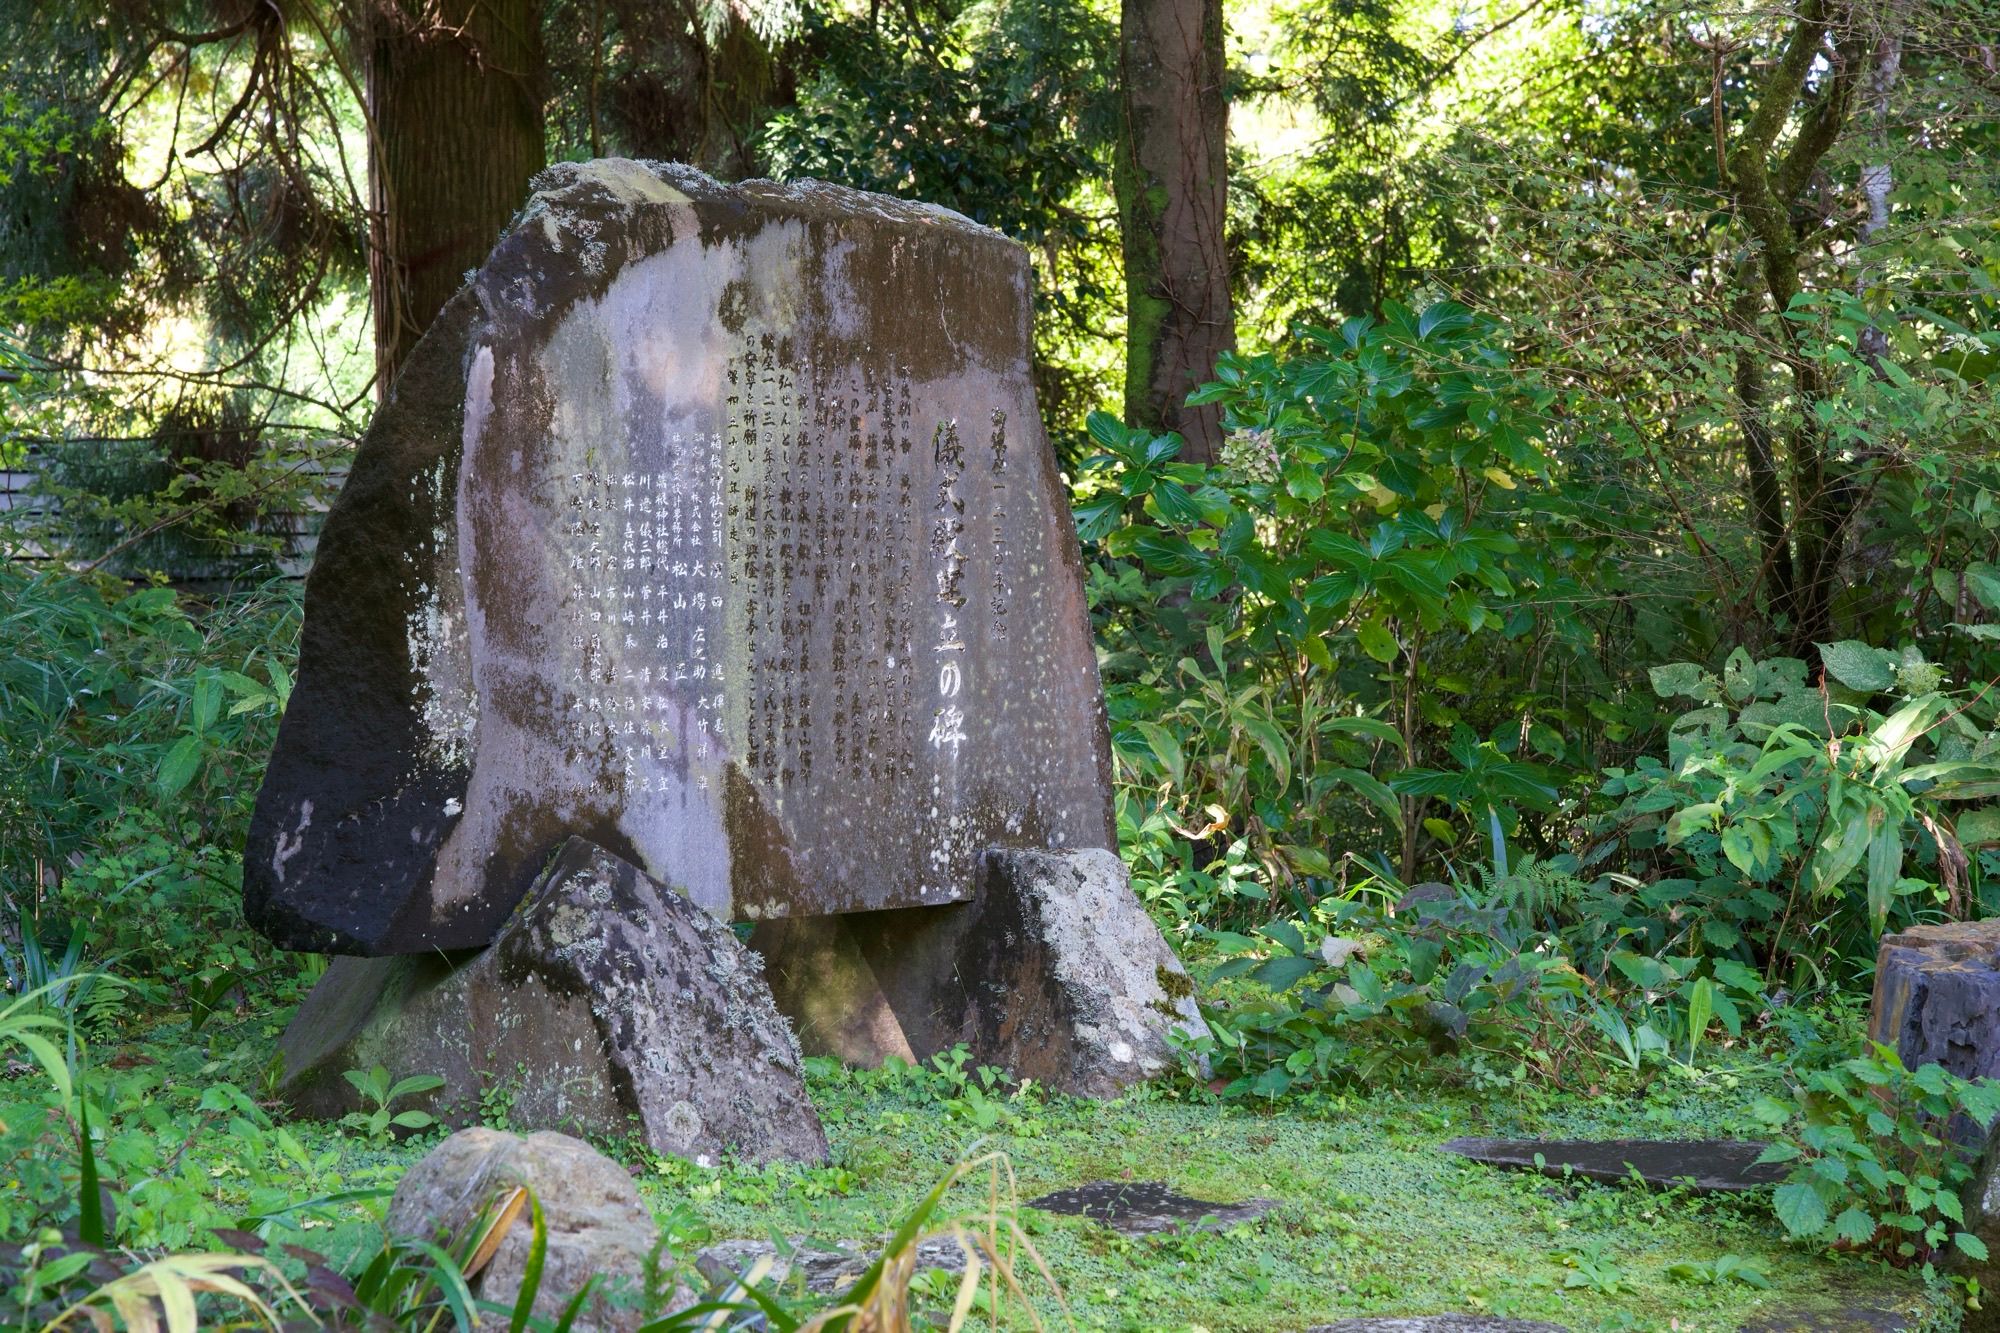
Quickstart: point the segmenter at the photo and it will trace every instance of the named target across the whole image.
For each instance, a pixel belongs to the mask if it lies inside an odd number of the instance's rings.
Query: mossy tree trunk
[[[370,141],[371,303],[374,318],[378,399],[386,396],[407,353],[470,270],[478,267],[503,227],[526,200],[531,177],[545,165],[543,106],[545,77],[540,0],[373,0],[362,12]]]
[[[1212,377],[1217,357],[1234,346],[1234,324],[1225,238],[1227,117],[1221,0],[1123,0],[1121,22],[1121,123],[1115,183],[1121,221],[1128,315],[1125,413],[1131,424],[1181,432],[1186,442],[1183,458],[1213,462],[1221,437],[1217,409],[1185,407],[1187,394]]]
[[[1728,182],[1738,216],[1756,249],[1741,271],[1731,323],[1746,338],[1737,351],[1736,383],[1752,512],[1765,552],[1763,575],[1772,617],[1784,621],[1793,653],[1814,661],[1813,644],[1831,639],[1841,549],[1856,498],[1847,466],[1836,456],[1816,409],[1829,390],[1821,364],[1801,343],[1797,323],[1785,316],[1804,289],[1805,263],[1832,235],[1813,208],[1823,161],[1848,124],[1862,77],[1869,70],[1852,7],[1838,0],[1805,0],[1798,8],[1783,50],[1760,86],[1754,110],[1727,156]],[[1780,367],[1789,373],[1795,407],[1783,432],[1772,427],[1768,375]],[[1753,339],[1758,323],[1768,319],[1776,325],[1776,338]],[[1794,127],[1782,154],[1775,145],[1788,127]],[[1809,78],[1821,60],[1828,66],[1816,80]],[[1773,445],[1781,437],[1785,447],[1782,461]],[[1778,517],[1788,497],[1789,516]]]

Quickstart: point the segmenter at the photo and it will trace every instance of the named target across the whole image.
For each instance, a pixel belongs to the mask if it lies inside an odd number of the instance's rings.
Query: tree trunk
[[[1741,339],[1735,354],[1734,386],[1745,449],[1745,468],[1750,512],[1761,558],[1752,593],[1759,587],[1767,591],[1766,604],[1773,616],[1796,621],[1794,603],[1794,568],[1784,499],[1785,483],[1777,458],[1769,419],[1763,350],[1757,343],[1757,328],[1765,297],[1756,268],[1747,264],[1740,270],[1738,291],[1730,306],[1730,327]]]
[[[1227,117],[1221,0],[1123,0],[1121,39],[1121,127],[1115,183],[1121,221],[1128,313],[1125,414],[1131,424],[1182,433],[1187,460],[1209,462],[1217,457],[1222,433],[1215,407],[1186,408],[1186,395],[1213,376],[1217,357],[1234,346],[1234,326],[1225,238]]]
[[[1872,122],[1871,137],[1877,160],[1860,167],[1860,182],[1869,213],[1861,227],[1857,252],[1863,258],[1855,280],[1856,299],[1867,300],[1869,276],[1866,260],[1868,249],[1889,221],[1889,197],[1894,186],[1888,131],[1889,101],[1899,75],[1902,56],[1901,36],[1890,34],[1878,40],[1875,65],[1868,88],[1868,110]],[[1864,359],[1877,366],[1889,353],[1888,340],[1880,327],[1872,324],[1860,331],[1857,349]]]
[[[1814,644],[1832,637],[1839,554],[1853,502],[1853,491],[1830,449],[1815,409],[1828,391],[1818,364],[1787,317],[1803,288],[1802,257],[1819,236],[1795,216],[1811,188],[1814,174],[1847,125],[1859,82],[1851,11],[1845,0],[1802,0],[1782,53],[1765,75],[1755,108],[1726,162],[1737,214],[1755,244],[1754,263],[1762,278],[1761,294],[1744,282],[1732,310],[1732,325],[1745,341],[1737,354],[1736,383],[1750,473],[1752,513],[1771,578],[1773,619],[1787,619],[1792,654],[1812,661]],[[1766,409],[1765,360],[1789,367],[1797,422],[1785,438],[1792,503],[1788,535],[1792,561],[1789,584],[1778,566],[1785,549],[1771,517],[1782,508],[1772,483],[1776,467]],[[1754,345],[1756,321],[1766,299],[1778,326],[1765,348]],[[1777,139],[1788,125],[1796,125],[1784,154],[1775,156]],[[1810,91],[1809,75],[1823,61],[1832,66]]]
[[[526,201],[530,178],[545,165],[540,0],[377,0],[365,10],[366,87],[371,121],[371,304],[374,317],[378,398],[387,398],[397,369],[436,314],[486,256],[502,228]]]

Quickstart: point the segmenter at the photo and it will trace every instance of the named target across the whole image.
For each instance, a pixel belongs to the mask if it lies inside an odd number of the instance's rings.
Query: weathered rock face
[[[543,1319],[556,1320],[586,1282],[597,1276],[598,1284],[574,1327],[581,1333],[630,1333],[645,1321],[647,1259],[657,1242],[657,1229],[626,1170],[577,1139],[544,1131],[522,1137],[485,1128],[471,1128],[453,1135],[408,1169],[394,1192],[384,1225],[393,1234],[452,1245],[463,1243],[477,1223],[498,1221],[497,1205],[516,1187],[525,1186],[541,1205],[545,1226],[544,1263],[533,1309]],[[473,1276],[474,1295],[510,1308],[518,1298],[532,1244],[532,1224],[526,1208],[507,1229],[487,1265]]]
[[[1897,1049],[1906,1069],[1933,1062],[1964,1078],[2000,1077],[2000,920],[1922,925],[1881,939],[1870,1018],[1870,1039]],[[1953,1120],[1951,1136],[1970,1147],[1984,1142],[1985,1129],[1960,1116]]]
[[[1127,871],[1114,852],[1089,849],[1067,852],[993,850],[983,857],[973,903],[832,919],[793,918],[762,924],[751,941],[766,956],[770,983],[780,1008],[795,1018],[805,1048],[871,1066],[890,1054],[919,1059],[964,1043],[977,1059],[1060,1090],[1101,1097],[1164,1072],[1176,1059],[1167,1036],[1176,1027],[1201,1031],[1192,984],[1130,888]]]
[[[359,1107],[343,1071],[380,1065],[396,1076],[433,1073],[446,1080],[427,1105],[447,1125],[464,1125],[478,1118],[483,1090],[505,1096],[516,1122],[618,1136],[636,1127],[653,1149],[713,1164],[725,1150],[752,1160],[824,1160],[828,1146],[805,1090],[796,1042],[762,980],[762,961],[713,917],[595,845],[571,839],[493,947],[470,957],[338,958],[305,1002],[283,1038],[284,1094],[302,1114],[333,1118]]]
[[[554,847],[571,832],[593,839],[722,918],[748,920],[965,901],[988,847],[1111,847],[1108,753],[1073,529],[1036,410],[1029,374],[1030,267],[1022,248],[954,214],[812,183],[723,186],[684,168],[606,160],[554,168],[472,283],[425,338],[370,432],[327,524],[308,590],[301,668],[245,853],[246,912],[285,946],[379,955],[479,947],[491,941]]]

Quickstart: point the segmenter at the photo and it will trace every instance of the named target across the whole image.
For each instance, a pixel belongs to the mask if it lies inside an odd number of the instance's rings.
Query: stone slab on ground
[[[1027,1206],[1051,1213],[1084,1217],[1101,1223],[1129,1237],[1183,1229],[1219,1230],[1261,1219],[1280,1205],[1274,1200],[1253,1198],[1233,1205],[1187,1197],[1158,1182],[1128,1181],[1098,1181],[1027,1200]]]
[[[1391,1315],[1382,1319],[1343,1319],[1338,1323],[1316,1323],[1305,1333],[1571,1333],[1559,1323],[1537,1323],[1531,1319],[1495,1319],[1490,1315]]]
[[[706,912],[595,844],[572,838],[549,865],[535,891],[490,950],[457,958],[336,959],[308,997],[280,1042],[286,1071],[282,1092],[301,1114],[330,1119],[361,1108],[343,1071],[383,1066],[395,1077],[435,1073],[446,1081],[424,1105],[447,1126],[473,1123],[486,1092],[507,1096],[516,1123],[618,1137],[636,1128],[652,1149],[712,1164],[728,1151],[748,1160],[825,1160],[827,1143],[807,1094],[796,1041],[763,982],[759,957]]]
[[[1536,1170],[1555,1179],[1571,1175],[1607,1183],[1626,1183],[1635,1167],[1645,1183],[1661,1188],[1686,1186],[1698,1194],[1748,1192],[1782,1182],[1787,1168],[1779,1164],[1757,1165],[1756,1160],[1769,1145],[1763,1142],[1740,1140],[1523,1140],[1465,1137],[1443,1143],[1442,1150],[1486,1165],[1507,1169]]]
[[[628,1172],[581,1141],[559,1133],[539,1132],[523,1137],[486,1128],[470,1128],[451,1135],[406,1171],[394,1192],[384,1224],[391,1234],[442,1243],[449,1251],[486,1212],[517,1186],[525,1186],[540,1203],[545,1222],[546,1247],[534,1313],[555,1320],[591,1276],[599,1277],[599,1289],[574,1327],[580,1333],[630,1333],[642,1324],[646,1261],[657,1241],[657,1229]],[[511,1308],[518,1295],[532,1244],[532,1227],[526,1211],[516,1217],[487,1265],[472,1277],[474,1295]]]
[[[1742,1326],[1740,1333],[1906,1333],[1919,1327],[1919,1322],[1898,1311],[1862,1306],[1844,1306],[1810,1311],[1785,1311],[1762,1317]],[[1971,1329],[1976,1325],[1967,1323],[1964,1328]]]
[[[347,485],[329,514],[308,583],[298,677],[262,787],[245,852],[245,915],[285,947],[374,956],[488,945],[565,835],[587,835],[729,921],[927,906],[971,898],[979,859],[989,847],[1114,848],[1108,738],[1069,498],[1038,414],[1033,372],[1031,257],[1022,246],[951,211],[812,181],[721,183],[681,165],[612,159],[552,166],[471,282],[418,344],[357,452]]]

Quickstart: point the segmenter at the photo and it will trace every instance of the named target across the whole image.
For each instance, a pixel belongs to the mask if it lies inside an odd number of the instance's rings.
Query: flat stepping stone
[[[1559,1323],[1535,1323],[1526,1319],[1495,1319],[1490,1315],[1393,1315],[1387,1319],[1343,1319],[1338,1323],[1316,1323],[1305,1333],[1571,1333]]]
[[[1459,1137],[1442,1145],[1443,1150],[1483,1164],[1506,1169],[1536,1170],[1555,1179],[1573,1175],[1608,1183],[1627,1183],[1634,1169],[1647,1184],[1661,1188],[1686,1186],[1701,1194],[1746,1192],[1782,1182],[1788,1170],[1783,1164],[1756,1164],[1768,1143],[1739,1140],[1521,1140]]]
[[[1027,1206],[1051,1213],[1089,1218],[1130,1237],[1183,1229],[1219,1230],[1260,1219],[1278,1206],[1276,1201],[1256,1197],[1234,1205],[1207,1201],[1181,1194],[1158,1182],[1101,1181],[1059,1191],[1028,1201]]]
[[[1742,1326],[1741,1333],[1905,1333],[1919,1325],[1903,1312],[1860,1306],[1847,1306],[1833,1309],[1783,1312],[1762,1318]]]
[[[796,1274],[808,1292],[828,1295],[845,1289],[861,1277],[878,1256],[855,1242],[841,1241],[830,1248],[801,1239],[792,1239],[790,1255],[783,1255],[771,1240],[737,1239],[718,1241],[696,1252],[696,1268],[709,1282],[719,1285],[742,1280],[761,1259],[771,1259],[771,1266],[762,1281],[768,1287],[781,1286]],[[965,1269],[965,1252],[954,1239],[944,1237],[923,1241],[916,1248],[916,1267],[919,1272],[938,1269],[956,1273]]]

